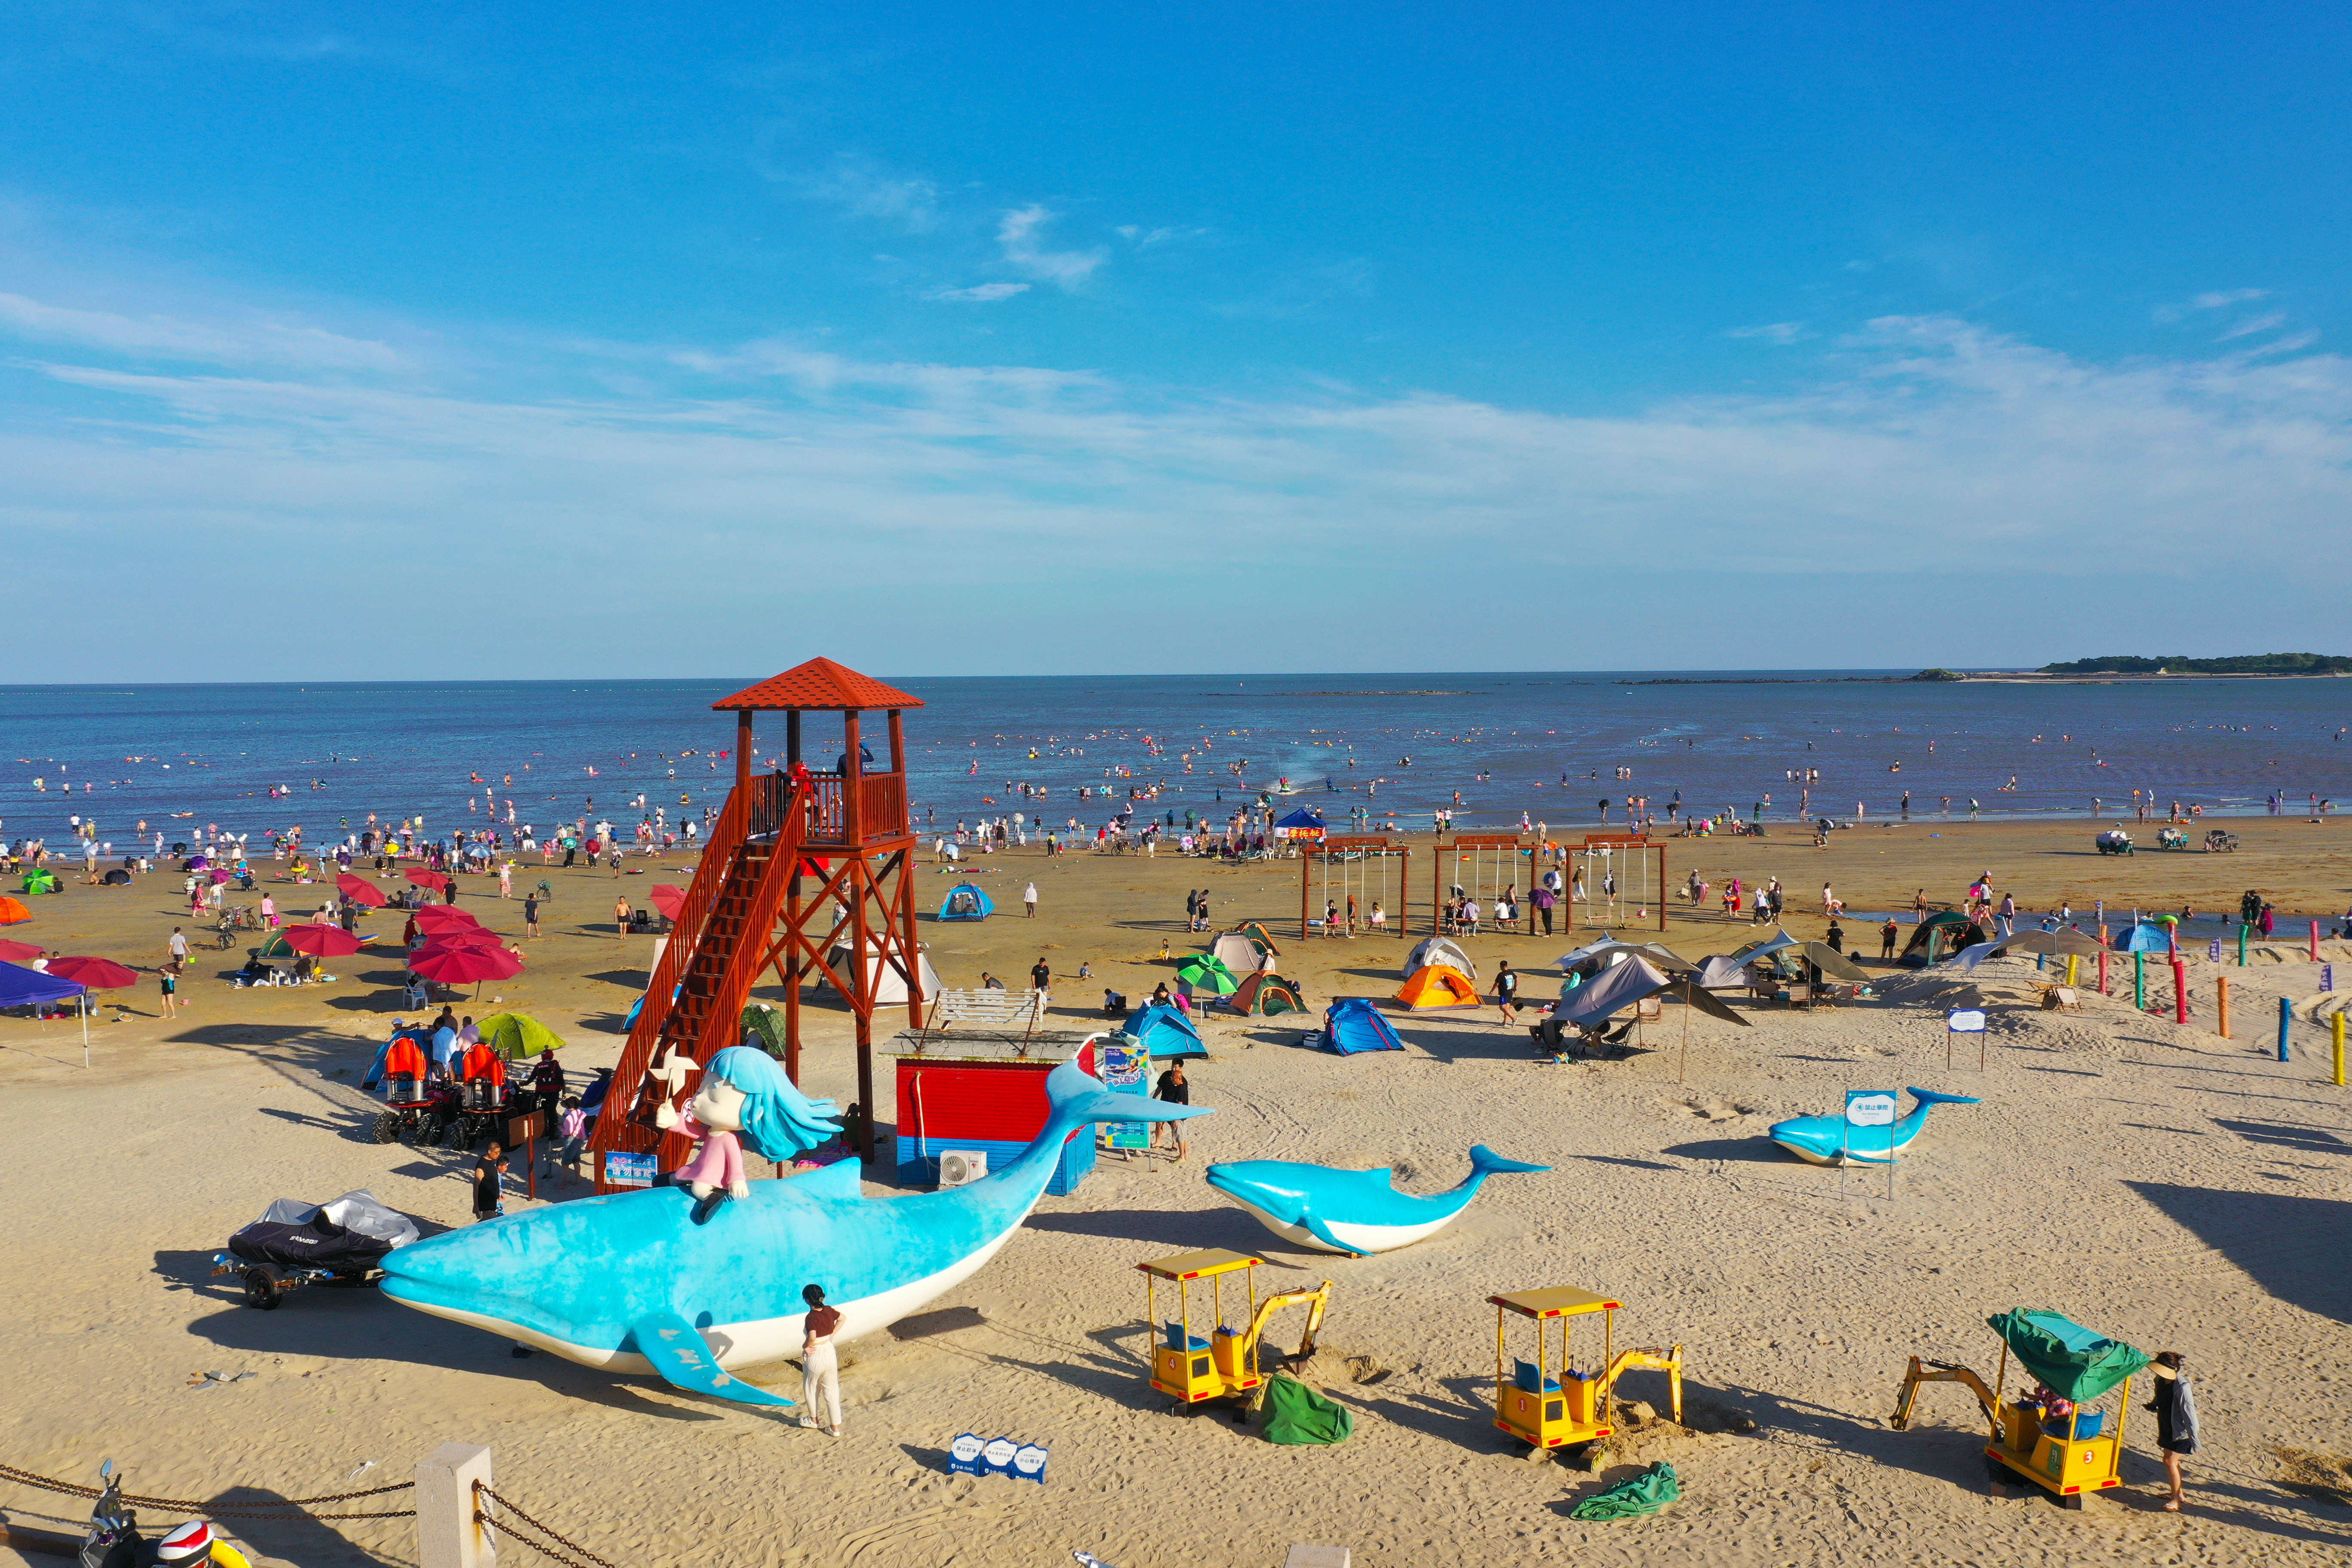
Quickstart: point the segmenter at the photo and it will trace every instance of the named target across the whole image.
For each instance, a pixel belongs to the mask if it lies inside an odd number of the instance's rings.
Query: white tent
[[[897,968],[877,952],[867,953],[868,979],[873,988],[872,1000],[878,1005],[905,1004],[908,998],[906,982]],[[828,952],[826,972],[819,979],[846,999],[850,949],[845,943],[834,946]],[[919,949],[919,974],[926,1000],[936,998],[944,986],[929,959],[927,949]]]
[[[1237,932],[1227,932],[1216,937],[1210,945],[1209,954],[1221,962],[1238,978],[1273,966],[1273,954],[1261,954],[1257,944]]]
[[[1461,947],[1448,938],[1433,936],[1423,940],[1414,947],[1404,962],[1402,973],[1408,978],[1423,967],[1432,964],[1451,966],[1475,981],[1479,972]]]

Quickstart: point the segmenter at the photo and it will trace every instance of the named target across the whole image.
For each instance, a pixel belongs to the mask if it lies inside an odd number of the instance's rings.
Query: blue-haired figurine
[[[719,1051],[709,1063],[679,1130],[699,1142],[690,1161],[670,1177],[671,1184],[688,1186],[698,1201],[692,1214],[696,1224],[707,1223],[721,1200],[749,1197],[740,1151],[743,1141],[767,1159],[780,1163],[837,1136],[841,1131],[832,1100],[813,1101],[804,1097],[772,1057],[758,1049],[738,1047]]]

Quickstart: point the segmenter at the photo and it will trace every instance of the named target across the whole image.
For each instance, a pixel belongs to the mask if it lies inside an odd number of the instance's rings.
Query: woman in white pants
[[[805,1318],[803,1366],[803,1388],[802,1426],[814,1428],[821,1426],[816,1414],[821,1398],[830,1419],[823,1425],[831,1436],[841,1436],[837,1356],[834,1338],[841,1319],[840,1311],[826,1305],[823,1287],[811,1284],[804,1288],[803,1298],[809,1309]]]

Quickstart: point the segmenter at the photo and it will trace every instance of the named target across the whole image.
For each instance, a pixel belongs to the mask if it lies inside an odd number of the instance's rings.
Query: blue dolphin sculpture
[[[1819,1164],[1888,1164],[1899,1159],[1924,1127],[1929,1110],[1937,1104],[1977,1104],[1979,1099],[1913,1088],[1906,1089],[1916,1102],[1910,1114],[1889,1125],[1848,1127],[1841,1115],[1805,1116],[1771,1125],[1766,1134],[1771,1141],[1807,1162]]]
[[[793,1402],[730,1375],[723,1368],[772,1363],[801,1349],[805,1284],[820,1284],[843,1315],[838,1338],[870,1334],[935,1300],[982,1268],[1030,1213],[1047,1185],[1067,1134],[1091,1122],[1172,1121],[1209,1110],[1109,1091],[1075,1063],[1065,1063],[1047,1077],[1050,1119],[1035,1141],[1005,1168],[972,1184],[930,1194],[872,1201],[861,1195],[859,1163],[846,1160],[794,1178],[752,1182],[749,1198],[725,1204],[706,1226],[689,1222],[694,1199],[686,1188],[649,1188],[538,1208],[413,1244],[386,1257],[383,1293],[415,1309],[496,1332],[593,1367],[657,1373],[679,1388],[750,1404],[789,1405]]]
[[[1360,1256],[1401,1248],[1437,1232],[1460,1215],[1490,1174],[1546,1172],[1552,1167],[1508,1161],[1481,1144],[1471,1151],[1472,1173],[1449,1192],[1425,1197],[1396,1191],[1390,1169],[1344,1170],[1312,1163],[1259,1161],[1212,1164],[1205,1173],[1210,1184],[1240,1204],[1273,1232],[1304,1247]]]

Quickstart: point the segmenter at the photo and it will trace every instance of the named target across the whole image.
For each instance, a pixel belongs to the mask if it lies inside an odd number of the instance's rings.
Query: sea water
[[[1457,830],[1516,829],[1522,818],[1576,835],[1624,821],[1630,795],[1664,822],[1667,806],[1775,821],[1900,817],[1906,790],[1913,820],[2046,816],[2130,818],[2136,801],[2197,802],[2208,815],[2308,814],[2315,798],[2352,802],[2352,685],[2330,679],[1917,683],[1865,671],[926,678],[885,676],[925,703],[905,715],[918,822],[940,829],[1017,812],[1026,825],[1097,826],[1133,801],[1135,817],[1222,822],[1242,804],[1317,808],[1335,826],[1427,833],[1444,808]],[[311,842],[421,815],[429,837],[507,819],[542,826],[583,816],[629,823],[660,806],[672,825],[724,800],[735,721],[709,705],[757,677],[697,680],[0,687],[0,835],[65,840],[70,816],[95,816],[120,853],[142,818],[172,840],[205,823],[257,836],[301,825]],[[832,766],[841,746],[838,717],[812,714],[804,751],[816,766]],[[762,766],[783,743],[782,715],[760,715],[756,740]],[[887,758],[887,731],[875,714],[865,728],[868,747]]]

